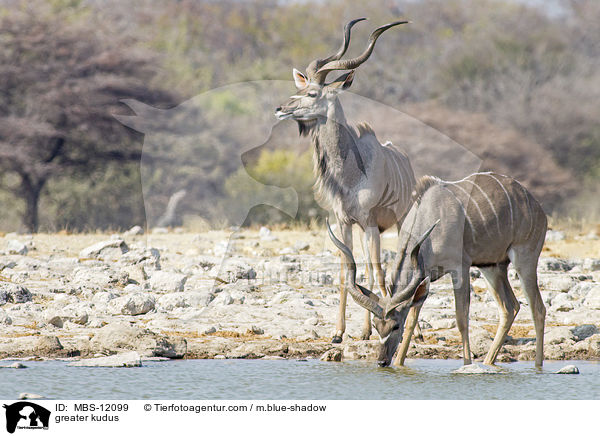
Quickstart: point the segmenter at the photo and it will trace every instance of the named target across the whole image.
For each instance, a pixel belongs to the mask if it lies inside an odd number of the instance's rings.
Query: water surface
[[[452,370],[460,368],[462,360],[408,360],[405,368],[377,368],[373,362],[352,362],[336,363],[313,360],[187,360],[156,362],[145,362],[141,368],[92,368],[68,367],[66,362],[55,361],[37,362],[25,362],[27,369],[0,369],[0,399],[16,399],[21,392],[37,393],[52,399],[178,399],[186,400],[217,399],[231,400],[238,399],[498,399],[600,399],[600,366],[599,362],[577,361],[545,362],[543,371],[536,371],[532,362],[518,362],[499,365],[505,369],[501,374],[468,375],[452,374]],[[575,364],[580,370],[580,375],[561,375],[552,373],[568,364]]]

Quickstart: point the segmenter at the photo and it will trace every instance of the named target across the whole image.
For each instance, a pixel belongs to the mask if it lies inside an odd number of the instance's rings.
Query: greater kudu
[[[379,365],[388,366],[402,338],[403,343],[394,364],[403,364],[414,327],[417,322],[420,309],[429,291],[429,283],[448,273],[452,276],[454,290],[457,326],[462,338],[464,364],[471,363],[468,330],[470,295],[469,267],[476,266],[481,270],[499,307],[500,320],[494,340],[484,360],[485,364],[493,365],[520,306],[509,284],[507,272],[509,262],[513,263],[531,308],[536,334],[536,366],[542,366],[545,314],[545,309],[537,283],[537,263],[544,242],[547,225],[546,215],[539,204],[523,186],[512,178],[492,173],[477,173],[457,182],[448,182],[429,176],[420,179],[414,193],[415,201],[402,226],[399,249],[389,296],[381,298],[356,283],[356,267],[350,250],[329,231],[330,236],[337,247],[344,253],[349,265],[349,289],[356,302],[374,314],[374,325],[381,338],[382,345],[379,354]]]
[[[379,36],[387,29],[408,22],[400,21],[379,27],[370,35],[368,47],[360,56],[352,59],[340,60],[348,48],[352,26],[365,18],[350,21],[345,27],[342,46],[337,53],[324,59],[317,59],[311,62],[306,70],[306,76],[294,68],[293,75],[298,92],[284,105],[275,110],[279,119],[294,119],[298,123],[300,135],[311,134],[314,151],[314,172],[316,179],[315,189],[318,200],[323,207],[332,211],[335,216],[345,245],[352,249],[352,224],[358,224],[365,233],[364,246],[369,287],[373,286],[373,268],[375,273],[379,290],[386,296],[385,280],[380,261],[380,232],[396,224],[398,228],[410,206],[415,179],[408,157],[389,142],[383,145],[378,141],[373,130],[365,123],[358,124],[357,131],[348,125],[338,95],[341,91],[350,87],[354,76],[354,70],[368,59]],[[333,343],[341,342],[345,329],[346,287],[344,283],[344,263],[342,260],[340,291],[340,304]],[[351,70],[330,83],[325,83],[327,74],[334,70]],[[361,337],[368,339],[371,333],[370,313],[367,312]]]

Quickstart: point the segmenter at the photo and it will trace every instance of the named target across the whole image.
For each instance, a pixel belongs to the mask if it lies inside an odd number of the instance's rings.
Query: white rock
[[[124,235],[131,236],[137,235],[141,235],[144,233],[144,229],[141,226],[137,225],[136,225],[124,233]]]
[[[0,324],[3,324],[8,325],[12,324],[12,320],[10,316],[7,315],[6,311],[5,311],[2,309],[0,309]]]
[[[294,244],[293,248],[298,251],[305,251],[309,249],[310,247],[309,243],[299,240]]]
[[[431,328],[435,330],[444,329],[451,329],[455,327],[457,322],[453,319],[449,318],[442,318],[444,319],[440,319],[430,320],[429,322],[431,326]]]
[[[136,351],[128,352],[105,357],[101,357],[89,359],[85,359],[75,362],[70,363],[66,366],[81,367],[138,367],[142,366],[140,355]]]
[[[234,303],[234,300],[228,292],[222,292],[218,294],[217,295],[211,304],[213,305],[220,306],[225,306],[230,305]]]
[[[189,306],[186,301],[185,296],[181,293],[177,293],[173,294],[165,294],[158,298],[157,303],[158,307],[163,310],[167,311],[171,311],[177,308],[184,308]]]
[[[453,298],[449,296],[437,295],[432,295],[428,297],[427,302],[427,307],[432,308],[447,308],[451,306],[453,302]]]
[[[306,319],[307,320],[303,323],[306,325],[312,325],[314,326],[318,324],[319,322],[317,317],[313,317]]]
[[[46,323],[54,326],[58,328],[62,328],[64,324],[63,319],[64,318],[55,312],[50,311],[45,314],[44,318]]]
[[[428,321],[421,319],[420,321],[419,319],[419,324],[420,328],[424,330],[427,329],[431,329],[432,327],[430,323]]]
[[[569,290],[569,295],[570,295],[575,299],[579,299],[585,297],[589,291],[597,285],[593,283],[587,282],[578,282],[574,287]]]
[[[231,259],[220,265],[216,265],[211,271],[211,275],[218,275],[226,281],[230,283],[242,279],[251,280],[256,278],[257,274],[253,267],[244,261],[237,259]]]
[[[274,241],[278,240],[278,238],[272,234],[271,230],[264,226],[260,228],[259,233],[259,238],[264,241]]]
[[[288,301],[298,299],[303,297],[302,295],[295,291],[281,291],[276,294],[269,302],[270,305],[273,305],[282,304]]]
[[[42,399],[46,398],[42,395],[33,393],[21,393],[19,394],[19,398],[20,400],[29,399]]]
[[[98,292],[93,295],[92,299],[92,303],[95,305],[99,306],[103,306],[107,305],[110,301],[118,297],[119,296],[111,292]]]
[[[0,365],[0,368],[22,369],[27,368],[27,366],[19,362],[15,362],[11,364],[4,364]]]
[[[114,240],[101,241],[80,251],[79,256],[81,258],[89,259],[104,258],[115,258],[129,251],[127,244],[121,239],[112,239]]]
[[[58,294],[54,296],[53,306],[56,308],[62,308],[66,306],[71,304],[75,304],[79,302],[79,300],[76,296],[72,295],[62,294]]]
[[[28,247],[23,243],[17,240],[8,240],[6,245],[7,247],[8,254],[26,255],[28,252]]]
[[[578,368],[574,365],[567,365],[556,372],[556,374],[578,374],[580,373]]]
[[[332,348],[332,349],[325,351],[321,356],[319,360],[324,361],[326,361],[341,362],[343,357],[343,351],[340,349],[336,348]]]
[[[477,356],[481,356],[486,355],[493,341],[493,337],[487,330],[480,328],[476,329],[472,329],[472,332],[470,336],[470,347],[472,352]]]
[[[546,233],[545,241],[548,242],[552,242],[565,240],[566,236],[564,232],[561,231],[549,230]]]
[[[143,289],[140,285],[132,283],[128,283],[123,289],[123,291],[126,293],[137,292],[141,292],[144,290]]]
[[[187,279],[187,276],[183,274],[173,272],[161,271],[156,271],[152,273],[148,283],[152,290],[160,292],[180,292],[184,290],[184,286]]]
[[[600,309],[600,285],[596,285],[590,289],[586,294],[583,303],[583,305],[589,308],[594,309]]]
[[[146,314],[155,308],[155,298],[151,295],[143,293],[135,293],[120,297],[119,297],[110,301],[108,305],[111,312],[115,314],[136,315]]]
[[[306,333],[306,334],[300,336],[299,335],[297,339],[300,341],[309,341],[317,339],[319,339],[319,337],[318,333],[314,330],[311,330]]]
[[[567,292],[579,282],[569,276],[560,275],[560,276],[555,275],[553,276],[541,277],[537,280],[539,284],[542,289],[547,290],[562,292]]]
[[[566,345],[571,344],[575,341],[575,337],[572,332],[570,328],[566,326],[560,326],[556,327],[552,327],[544,333],[544,342],[549,345],[555,345],[561,344]]]
[[[585,258],[583,262],[582,268],[585,270],[590,271],[599,271],[600,269],[600,259],[589,258]]]
[[[503,371],[499,368],[485,365],[481,365],[476,363],[476,364],[465,365],[451,372],[457,374],[497,374]]]
[[[565,293],[559,293],[551,302],[551,309],[557,311],[565,312],[573,310],[575,306],[572,298],[569,294]]]

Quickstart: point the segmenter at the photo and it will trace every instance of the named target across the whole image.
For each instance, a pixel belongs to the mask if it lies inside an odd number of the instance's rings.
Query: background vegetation
[[[147,224],[163,212],[172,193],[185,188],[186,195],[176,208],[180,223],[198,214],[214,226],[228,225],[222,217],[225,210],[248,210],[247,199],[257,195],[244,181],[244,171],[263,183],[295,187],[301,201],[297,220],[306,221],[325,214],[313,201],[309,140],[298,137],[293,125],[283,125],[275,139],[243,156],[244,169],[239,166],[239,145],[252,139],[252,116],[265,109],[252,98],[242,99],[226,92],[214,92],[205,97],[201,119],[168,120],[165,124],[180,123],[191,129],[173,162],[155,164],[171,143],[167,134],[155,137],[153,147],[147,147],[142,134],[121,124],[113,115],[139,113],[120,102],[131,98],[159,108],[171,108],[195,96],[231,83],[261,80],[290,80],[291,67],[302,69],[314,58],[336,50],[345,21],[367,15],[370,21],[356,26],[349,55],[361,51],[371,28],[404,16],[414,23],[382,37],[371,59],[359,69],[352,91],[412,115],[469,148],[483,160],[483,167],[519,177],[542,201],[547,211],[558,216],[598,218],[600,167],[600,2],[593,0],[561,0],[533,5],[517,0],[325,1],[192,1],[158,0],[106,1],[62,0],[0,0],[0,227],[1,231],[114,229]],[[270,207],[253,208],[247,224],[290,220]],[[441,172],[437,156],[425,153],[414,157],[418,167]],[[381,140],[389,139],[386,132],[376,131]]]

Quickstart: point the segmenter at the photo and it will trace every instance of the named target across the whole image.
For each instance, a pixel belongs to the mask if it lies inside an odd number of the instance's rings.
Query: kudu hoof
[[[371,335],[371,333],[362,333],[360,339],[363,340],[369,340]]]
[[[342,341],[342,337],[337,335],[333,337],[331,343],[338,344],[336,343],[341,343]]]

